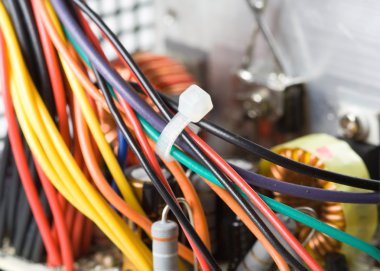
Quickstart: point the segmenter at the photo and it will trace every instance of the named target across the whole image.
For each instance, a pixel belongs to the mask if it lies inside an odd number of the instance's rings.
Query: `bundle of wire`
[[[374,258],[380,261],[380,251],[373,246],[281,203],[257,193],[254,186],[298,197],[338,202],[379,203],[379,181],[356,178],[314,168],[289,160],[234,134],[206,121],[201,121],[198,125],[206,131],[259,156],[289,169],[318,178],[375,191],[363,193],[353,193],[325,190],[277,181],[230,165],[201,139],[189,129],[185,130],[177,141],[171,152],[176,161],[172,162],[162,161],[174,176],[191,207],[195,222],[193,227],[179,205],[175,195],[161,169],[159,159],[154,152],[155,144],[161,132],[176,110],[176,104],[156,91],[118,39],[99,17],[82,1],[45,0],[37,1],[10,0],[0,3],[1,86],[4,96],[10,144],[26,195],[45,247],[49,264],[55,266],[63,264],[67,270],[74,270],[74,260],[79,254],[78,249],[81,232],[90,232],[91,220],[111,240],[138,270],[152,270],[152,252],[125,220],[132,222],[150,236],[152,223],[146,215],[124,174],[122,166],[108,143],[100,125],[98,108],[110,112],[119,130],[119,149],[123,150],[127,144],[176,218],[188,240],[189,247],[179,244],[179,257],[190,263],[194,263],[193,252],[203,270],[220,270],[210,251],[210,241],[202,205],[191,183],[184,173],[184,168],[190,169],[204,178],[217,195],[234,211],[269,252],[280,270],[288,270],[292,267],[298,270],[324,270],[281,222],[274,212],[279,212],[340,241],[364,251]],[[134,82],[123,79],[103,53],[101,46],[86,18],[92,22],[111,44]],[[48,219],[28,166],[26,148],[23,137],[30,151],[50,207],[53,223]],[[102,168],[104,163],[116,185],[110,185]],[[27,35],[31,41],[31,49],[23,40]],[[16,12],[23,12],[23,22]],[[120,151],[119,158],[126,156]]]

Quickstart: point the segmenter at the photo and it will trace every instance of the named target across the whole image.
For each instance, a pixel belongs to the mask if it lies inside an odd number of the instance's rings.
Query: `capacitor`
[[[337,252],[329,252],[331,253],[327,253],[324,258],[325,260],[325,265],[326,271],[347,271],[349,270],[347,262],[345,255],[342,254]]]
[[[235,271],[246,271],[250,270],[259,271],[268,271],[272,267],[273,261],[271,256],[261,242],[257,241],[245,256]],[[295,221],[284,215],[278,214],[279,218],[292,233],[296,232],[297,226]]]
[[[227,249],[228,269],[230,271],[235,271],[244,256],[251,247],[255,240],[255,238],[249,230],[245,225],[240,219],[240,218],[235,216],[229,225],[227,229],[230,236],[228,243],[230,245],[230,249],[224,248]]]
[[[217,239],[216,220],[217,216],[216,212],[217,206],[217,196],[213,191],[202,179],[199,175],[193,175],[191,178],[192,184],[193,182],[194,187],[197,192],[203,208],[206,218],[208,226],[210,239],[211,242],[212,252],[215,252],[215,248],[217,247]]]
[[[149,177],[141,166],[134,166],[128,168],[125,173],[133,188],[135,194],[141,203],[143,208],[147,215],[152,221],[156,221],[160,219],[160,215],[162,211],[166,204],[154,186]],[[177,192],[178,188],[177,184],[170,177],[170,173],[166,169],[162,169],[162,171],[172,188],[174,192]]]
[[[216,256],[219,260],[223,261],[227,260],[229,270],[235,270],[242,259],[247,252],[252,246],[255,240],[255,238],[241,220],[230,209],[222,200],[218,199],[217,202],[217,247]],[[238,166],[246,170],[251,170],[255,168],[252,162],[240,158],[232,159],[226,159],[231,164]]]
[[[152,245],[153,263],[154,271],[178,271],[178,227],[176,223],[172,221],[163,219],[156,222],[151,226],[152,232]]]

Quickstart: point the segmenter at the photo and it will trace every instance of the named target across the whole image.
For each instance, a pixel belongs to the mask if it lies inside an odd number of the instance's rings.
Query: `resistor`
[[[158,270],[167,271],[178,271],[178,227],[176,223],[172,221],[163,219],[152,224],[152,238],[153,266],[155,271],[160,271]]]

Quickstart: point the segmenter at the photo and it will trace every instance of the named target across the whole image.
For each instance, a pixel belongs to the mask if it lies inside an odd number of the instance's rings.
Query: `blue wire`
[[[127,143],[120,130],[120,129],[117,130],[118,138],[118,142],[119,146],[118,150],[117,157],[119,163],[122,167],[126,164],[124,164],[127,158],[127,152],[128,148]]]
[[[118,162],[122,169],[124,168],[127,157],[127,152],[128,148],[127,143],[120,130],[121,129],[117,129],[118,139],[118,146],[119,144],[117,156]],[[121,195],[120,191],[114,179],[111,181],[111,185],[114,191],[120,195]]]

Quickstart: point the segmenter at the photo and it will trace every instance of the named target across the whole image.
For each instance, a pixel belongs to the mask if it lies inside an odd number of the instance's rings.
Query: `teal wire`
[[[347,233],[326,224],[293,208],[286,205],[261,194],[259,194],[269,207],[275,211],[291,218],[331,237],[355,248],[363,251],[377,260],[380,261],[380,250],[370,244],[363,241]],[[171,155],[182,164],[193,171],[216,185],[223,188],[223,187],[214,175],[210,171],[188,156],[174,146],[171,150]],[[160,135],[147,121],[140,116],[138,117],[145,131],[156,143]]]
[[[266,203],[273,210],[291,218],[329,236],[335,239],[362,251],[365,252],[380,262],[380,250],[370,244],[359,239],[347,233],[326,224],[293,208],[261,194],[259,195]],[[212,173],[204,167],[174,146],[171,150],[171,155],[182,164],[196,173],[218,186],[224,188]],[[138,115],[138,117],[146,133],[147,133],[156,143],[160,135],[145,119]],[[81,49],[74,41],[68,32],[66,30],[65,33],[82,59],[90,66],[88,59]]]

